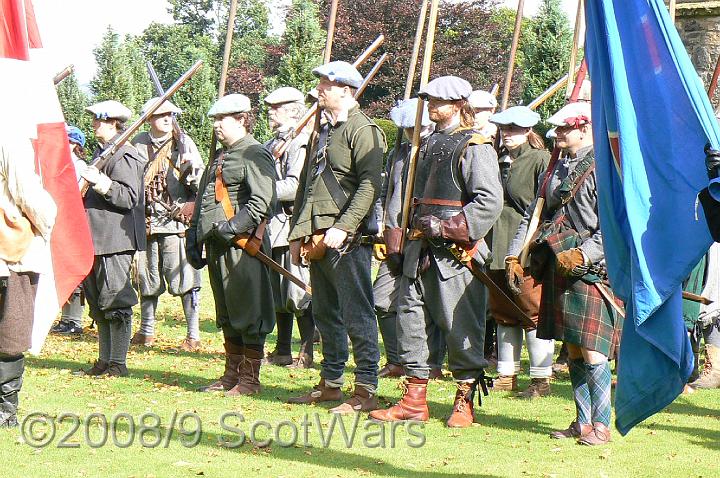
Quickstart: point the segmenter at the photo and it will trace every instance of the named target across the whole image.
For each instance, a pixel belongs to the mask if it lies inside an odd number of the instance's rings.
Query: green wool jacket
[[[289,241],[295,240],[312,235],[315,231],[335,227],[350,233],[355,233],[366,215],[371,211],[380,191],[384,152],[386,148],[386,142],[382,130],[355,106],[350,110],[346,121],[338,121],[335,125],[327,124],[323,127],[328,128],[327,161],[348,198],[346,205],[340,210],[335,203],[320,175],[315,175],[315,154],[307,158],[299,180],[299,185],[294,205],[294,212],[290,226]]]
[[[246,230],[241,232],[248,232],[255,228],[262,220],[268,218],[274,208],[275,198],[275,171],[273,157],[252,135],[248,134],[224,150],[222,173],[223,179],[228,190],[229,197],[236,214],[245,208],[249,218]],[[206,168],[199,186],[198,199],[190,227],[197,227],[197,241],[205,241],[210,237],[214,223],[227,220],[221,203],[215,201],[215,183],[219,154],[210,167]]]
[[[507,254],[508,248],[517,231],[523,215],[513,207],[507,197],[508,193],[514,198],[518,205],[524,210],[533,202],[539,188],[538,178],[545,173],[549,162],[550,154],[545,150],[533,149],[528,142],[507,153],[512,160],[506,180],[503,185],[506,191],[501,216],[493,227],[492,238],[492,262],[490,268],[494,270],[504,269],[504,259]],[[501,171],[506,167],[501,163]]]

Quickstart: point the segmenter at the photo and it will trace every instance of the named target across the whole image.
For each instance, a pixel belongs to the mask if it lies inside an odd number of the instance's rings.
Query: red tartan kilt
[[[554,263],[548,265],[542,283],[543,285],[537,332],[537,338],[560,340],[590,350],[599,352],[612,359],[615,355],[619,342],[623,319],[602,296],[595,286],[577,278],[566,277],[556,273]],[[622,302],[616,298],[616,302],[622,306]],[[612,295],[611,289],[606,287]]]

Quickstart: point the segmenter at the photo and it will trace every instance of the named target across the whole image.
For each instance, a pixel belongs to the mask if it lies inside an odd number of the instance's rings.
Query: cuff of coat
[[[464,212],[461,212],[449,219],[441,221],[441,233],[442,237],[451,241],[458,243],[469,243],[470,241],[467,222]]]
[[[402,228],[386,228],[383,232],[383,237],[386,247],[386,253],[388,254],[399,253],[402,240]]]
[[[256,227],[256,224],[249,214],[246,208],[242,208],[237,214],[228,220],[229,224],[232,228],[235,234],[240,234],[248,232]]]
[[[341,217],[334,223],[333,227],[341,230],[349,234],[353,234],[357,232],[360,224],[358,223],[353,225],[352,223],[348,222],[346,218]]]

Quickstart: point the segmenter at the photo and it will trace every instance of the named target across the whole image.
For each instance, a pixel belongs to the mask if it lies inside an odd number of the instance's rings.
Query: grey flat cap
[[[107,100],[92,105],[86,108],[87,111],[93,114],[96,118],[101,120],[114,119],[122,121],[127,121],[132,115],[131,110],[121,103],[115,100]]]
[[[169,113],[181,114],[182,110],[174,104],[167,99],[160,107],[153,112],[153,115],[159,115]],[[141,114],[145,114],[150,108],[160,97],[153,97],[144,104],[141,111]]]
[[[358,88],[362,85],[363,77],[354,66],[347,62],[343,61],[333,61],[315,68],[312,72],[315,76],[328,78],[330,81],[334,81],[354,88]]]
[[[268,105],[278,105],[286,103],[298,102],[302,103],[305,99],[305,95],[294,87],[281,87],[271,92],[264,98],[264,102]]]
[[[208,112],[208,117],[213,117],[221,115],[226,115],[236,113],[248,112],[251,111],[251,105],[250,100],[247,96],[240,94],[229,94],[221,98],[214,103]]]
[[[443,100],[450,100],[454,101],[468,98],[472,92],[472,87],[468,81],[456,76],[443,76],[431,80],[419,93],[419,97],[424,98],[431,97]]]
[[[392,108],[389,114],[391,120],[400,128],[411,128],[415,126],[418,98],[411,98],[413,99],[403,100],[396,106]],[[429,117],[427,105],[425,102],[422,118],[422,126],[427,126],[433,124]]]
[[[525,106],[513,106],[500,113],[496,113],[490,116],[489,121],[498,125],[509,125],[513,124],[523,128],[530,128],[535,125],[540,121],[540,115],[529,108]]]
[[[468,100],[471,107],[476,108],[484,108],[488,109],[492,108],[496,108],[498,104],[496,99],[494,95],[489,92],[482,90],[475,90],[469,95]]]

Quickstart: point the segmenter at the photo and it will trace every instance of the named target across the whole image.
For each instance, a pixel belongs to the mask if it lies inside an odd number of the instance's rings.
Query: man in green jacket
[[[266,335],[273,330],[275,315],[270,272],[267,266],[236,245],[236,239],[243,234],[255,235],[258,227],[270,216],[275,200],[275,172],[272,156],[249,132],[252,128],[250,100],[245,95],[231,94],[220,99],[213,105],[208,114],[213,119],[215,133],[223,148],[203,174],[190,227],[186,230],[186,249],[188,261],[198,270],[207,263],[210,282],[215,302],[217,326],[223,330],[226,354],[225,370],[222,378],[201,391],[228,390],[227,396],[255,394],[260,391],[259,372]],[[262,250],[270,252],[269,238],[266,231],[262,237]],[[206,251],[206,261],[201,254],[203,243]]]
[[[343,372],[349,354],[347,336],[351,339],[356,366],[354,394],[346,402],[332,409],[332,413],[351,413],[377,409],[376,393],[379,355],[377,322],[375,318],[371,277],[371,246],[358,240],[360,235],[377,233],[376,221],[374,231],[368,218],[373,212],[373,206],[380,192],[383,155],[386,148],[385,138],[380,128],[361,112],[353,94],[363,81],[359,72],[347,62],[335,61],[316,68],[313,73],[320,78],[318,101],[327,122],[321,127],[317,148],[312,149],[301,175],[289,236],[292,260],[299,264],[301,243],[314,235],[322,238],[318,244],[325,252],[310,258],[310,274],[313,287],[313,316],[322,339],[323,357],[320,383],[306,395],[289,399],[290,403],[310,403],[342,400]]]

